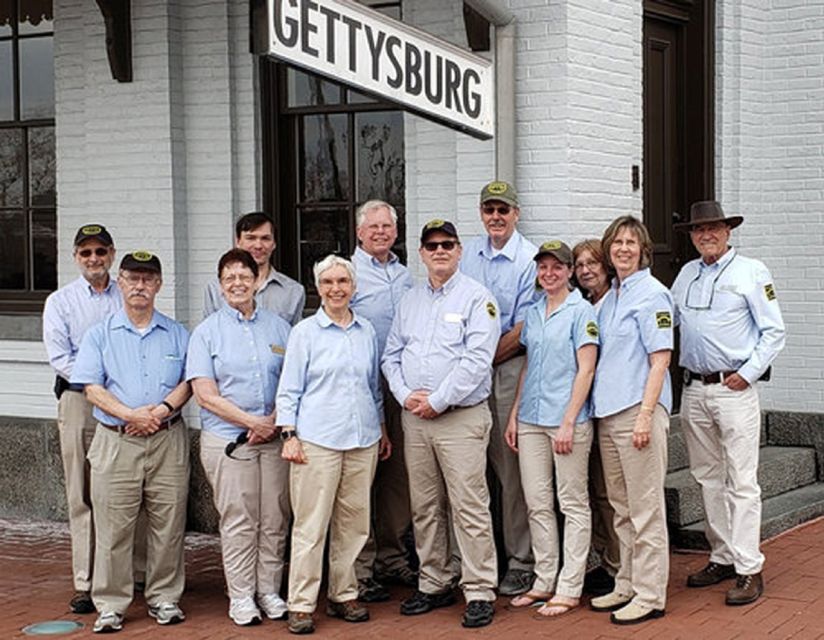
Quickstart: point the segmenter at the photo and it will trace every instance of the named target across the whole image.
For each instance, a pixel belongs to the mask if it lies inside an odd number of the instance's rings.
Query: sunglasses
[[[501,215],[508,215],[513,209],[508,205],[501,205],[497,206],[491,205],[484,205],[482,208],[483,213],[487,215],[492,215],[496,212]]]
[[[424,242],[422,245],[425,250],[429,252],[434,252],[440,247],[447,251],[452,251],[458,244],[458,242],[453,240],[446,240],[444,241],[432,241]]]
[[[93,254],[98,257],[103,257],[108,255],[111,249],[107,248],[99,247],[93,250],[91,249],[82,249],[77,252],[80,257],[84,258],[88,258]]]
[[[236,449],[241,446],[247,443],[248,439],[248,432],[241,432],[237,437],[235,441],[229,442],[226,446],[224,451],[226,456],[235,460],[245,461],[252,460],[245,458],[236,458],[233,454]]]

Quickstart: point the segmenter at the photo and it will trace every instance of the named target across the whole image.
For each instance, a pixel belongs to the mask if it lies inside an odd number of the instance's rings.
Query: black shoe
[[[95,612],[96,610],[90,595],[90,591],[77,591],[70,601],[70,607],[73,613],[78,614],[87,614]]]
[[[383,602],[390,599],[390,593],[384,586],[372,578],[366,578],[358,582],[358,601],[369,603]]]
[[[494,606],[492,602],[479,600],[472,600],[467,603],[462,620],[462,626],[469,628],[474,628],[488,625],[492,622],[494,614]]]
[[[434,609],[444,607],[450,606],[456,602],[456,598],[454,592],[450,590],[441,593],[429,594],[416,590],[411,597],[402,602],[400,608],[401,615],[417,615],[426,613]]]
[[[726,565],[717,563],[710,561],[706,566],[697,573],[689,575],[687,579],[687,587],[698,588],[705,587],[717,584],[724,580],[736,577],[735,569],[733,565]]]
[[[583,589],[584,593],[597,597],[610,593],[614,590],[615,580],[603,566],[599,566],[585,574]]]

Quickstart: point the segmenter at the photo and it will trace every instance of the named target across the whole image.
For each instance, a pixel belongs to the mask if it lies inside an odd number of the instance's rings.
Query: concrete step
[[[767,539],[804,522],[824,515],[824,482],[817,482],[764,500],[762,510],[761,539]],[[708,547],[704,533],[705,522],[702,520],[671,532],[671,545],[683,549],[707,549]]]
[[[781,447],[767,446],[760,449],[758,477],[764,499],[816,482],[816,455],[814,449],[805,447]],[[703,505],[700,487],[690,474],[688,469],[682,469],[668,474],[665,483],[665,489],[667,508],[667,519],[670,526],[681,527],[704,519]]]

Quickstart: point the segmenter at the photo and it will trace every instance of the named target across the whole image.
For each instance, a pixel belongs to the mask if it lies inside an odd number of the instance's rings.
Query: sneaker
[[[315,630],[314,620],[311,613],[290,611],[288,615],[287,627],[289,631],[294,634],[312,634]]]
[[[717,584],[724,580],[734,578],[736,574],[734,566],[721,564],[710,561],[705,567],[698,572],[688,576],[687,581],[687,587],[699,588]]]
[[[614,591],[610,593],[599,597],[593,598],[590,602],[590,609],[597,612],[605,612],[614,611],[627,605],[632,600],[632,596],[621,594]]]
[[[155,619],[157,623],[161,625],[177,624],[185,621],[185,614],[176,603],[166,602],[162,602],[155,606],[150,606],[148,610],[149,616]]]
[[[358,599],[363,602],[371,603],[388,601],[390,599],[390,595],[387,589],[373,578],[369,577],[358,582]]]
[[[250,595],[242,598],[231,598],[230,603],[229,616],[237,626],[250,626],[260,624],[262,620],[260,611],[256,605],[254,600]]]
[[[115,612],[102,612],[98,617],[94,624],[93,629],[93,633],[111,633],[121,631],[123,624],[123,616]]]
[[[467,603],[462,620],[462,626],[469,628],[475,628],[488,625],[492,622],[494,614],[494,606],[492,602],[480,600],[472,600]]]
[[[735,587],[729,589],[726,595],[726,604],[732,606],[745,605],[753,602],[759,598],[763,593],[763,581],[761,572],[749,575],[738,575],[736,581]]]
[[[260,608],[267,617],[272,620],[280,620],[285,619],[288,611],[286,604],[277,592],[258,596],[258,604]]]
[[[432,594],[425,593],[417,589],[411,597],[405,600],[401,603],[400,612],[403,615],[417,615],[426,613],[436,608],[451,606],[457,601],[453,590],[448,590],[440,593]]]
[[[77,591],[70,601],[70,607],[72,612],[76,614],[85,614],[92,613],[96,610],[90,595],[90,591]]]
[[[509,569],[501,582],[498,590],[501,595],[517,595],[527,592],[531,588],[535,578],[535,574],[531,571],[520,569]]]
[[[356,600],[351,600],[343,602],[328,602],[326,612],[328,616],[340,618],[348,622],[357,623],[369,620],[369,613],[366,607],[365,607]]]
[[[407,565],[405,564],[389,570],[381,572],[376,572],[376,579],[380,582],[386,584],[392,584],[400,586],[413,587],[417,587],[418,583],[418,574]]]

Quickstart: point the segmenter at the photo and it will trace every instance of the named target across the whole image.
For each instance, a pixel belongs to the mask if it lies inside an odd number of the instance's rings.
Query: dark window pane
[[[21,119],[54,118],[54,79],[53,56],[53,41],[51,37],[19,39],[20,73],[20,99]]]
[[[56,202],[55,187],[55,140],[53,127],[39,127],[29,129],[29,138],[30,198],[31,206],[55,206]]]
[[[376,102],[376,100],[365,94],[358,92],[354,90],[349,90],[347,93],[347,102],[350,104],[359,104],[372,103]]]
[[[295,69],[287,68],[288,102],[288,107],[299,107],[337,104],[341,103],[341,90],[339,86],[323,79],[319,76]]]
[[[348,224],[350,217],[349,208],[338,208],[334,209],[308,209],[300,211],[300,269],[302,281],[310,291],[315,291],[314,284],[313,267],[315,263],[331,253],[348,256],[352,249],[349,245],[349,237]]]
[[[12,9],[14,4],[14,0],[0,0],[0,37],[8,36],[12,36],[12,28],[11,24],[12,18]]]
[[[404,204],[405,195],[404,138],[403,113],[398,111],[386,112],[362,113],[355,116],[357,143],[356,159],[357,187],[357,201],[362,202],[371,199],[382,199],[396,205]]]
[[[10,41],[0,42],[0,121],[8,121],[14,119],[13,67],[12,52],[12,44]]]
[[[23,211],[0,211],[0,269],[0,289],[11,290],[21,290],[26,288],[25,276],[27,231]]]
[[[53,21],[52,0],[19,0],[19,34],[47,33],[53,32]]]
[[[303,202],[335,201],[348,200],[350,196],[349,180],[347,159],[348,153],[347,116],[343,114],[324,114],[303,117],[303,141],[302,156],[299,160],[299,166],[302,172],[302,198]]]
[[[23,131],[19,129],[0,129],[0,207],[23,206],[23,178],[24,154]]]
[[[57,253],[56,236],[56,220],[55,211],[33,211],[32,216],[33,254],[34,272],[34,290],[52,290],[56,288],[56,257]]]

